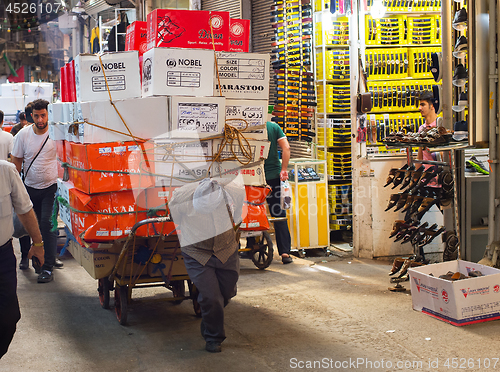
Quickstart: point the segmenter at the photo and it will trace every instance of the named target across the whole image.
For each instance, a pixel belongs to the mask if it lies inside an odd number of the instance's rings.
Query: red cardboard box
[[[229,36],[230,40],[229,51],[242,52],[249,52],[250,26],[250,20],[242,19],[232,19],[231,17],[230,22]]]
[[[68,97],[70,102],[75,102],[77,101],[76,94],[75,71],[75,62],[73,59],[72,61],[68,63],[67,73],[68,91]]]
[[[183,48],[206,49],[213,49],[212,43],[211,28],[213,31],[215,51],[229,51],[229,27],[230,23],[229,12],[202,11],[167,9],[156,9],[147,15],[147,48],[148,50],[154,47],[170,47]]]
[[[69,102],[69,94],[68,87],[67,74],[68,64],[65,64],[65,65],[61,67],[60,72],[61,72],[60,79],[61,97],[61,101],[64,102]]]
[[[147,22],[141,21],[134,21],[131,25],[127,27],[126,36],[125,51],[136,50],[138,51],[140,57],[147,49]]]
[[[148,162],[142,151],[151,151],[153,145],[149,143],[142,143],[139,148],[134,141],[118,142],[91,144],[66,143],[66,159],[69,164],[69,179],[79,191],[89,194],[151,187],[154,183],[154,177],[147,173],[154,173],[154,169],[148,170],[148,166],[154,167],[154,164]]]

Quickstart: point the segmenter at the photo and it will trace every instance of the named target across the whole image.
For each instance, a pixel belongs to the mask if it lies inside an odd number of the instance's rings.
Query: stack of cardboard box
[[[269,55],[224,51],[229,45],[229,14],[192,11],[188,24],[179,24],[183,18],[172,14],[179,11],[158,9],[148,15],[147,32],[148,50],[143,52],[143,43],[129,37],[128,49],[140,49],[99,55],[80,55],[75,58],[74,75],[66,78],[75,82],[75,102],[52,103],[49,108],[50,137],[55,140],[60,167],[59,196],[64,200],[60,204],[60,216],[84,250],[78,253],[75,243],[70,250],[82,260],[90,252],[115,247],[112,243],[127,236],[135,223],[149,217],[153,211],[165,214],[170,196],[174,188],[208,177],[236,177],[247,186],[265,186],[263,163],[269,150],[266,126],[269,87]],[[208,43],[201,43],[192,36],[182,48],[165,48],[159,39],[165,41],[174,24],[184,30],[178,36],[189,35],[190,28],[204,26],[210,32],[210,19],[214,35],[220,33],[213,45],[222,52],[213,52],[211,36]],[[141,227],[136,233],[140,236],[175,233],[175,224],[157,224]],[[243,131],[239,141],[224,144],[225,123]],[[206,20],[206,25],[192,21],[192,15]],[[137,23],[133,31],[143,33]],[[213,161],[216,154],[221,155],[218,162]]]

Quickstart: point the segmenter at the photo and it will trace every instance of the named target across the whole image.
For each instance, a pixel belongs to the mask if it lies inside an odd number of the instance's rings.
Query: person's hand
[[[37,257],[40,262],[40,265],[43,266],[44,262],[44,247],[42,246],[36,246],[32,245],[29,251],[28,255],[28,259],[30,259],[34,256]]]
[[[283,181],[288,180],[288,172],[286,170],[282,170],[280,173],[280,180]]]

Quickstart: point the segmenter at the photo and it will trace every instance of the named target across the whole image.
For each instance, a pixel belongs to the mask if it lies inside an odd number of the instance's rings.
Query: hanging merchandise
[[[312,47],[311,43],[312,33],[312,8],[309,1],[276,0],[271,9],[271,20],[274,33],[272,40],[272,67],[275,73],[274,77],[276,86],[273,115],[271,120],[279,124],[285,134],[290,141],[302,141],[311,142],[315,136],[314,127],[314,106],[316,106],[316,99],[314,85],[314,75],[311,71],[312,57]]]

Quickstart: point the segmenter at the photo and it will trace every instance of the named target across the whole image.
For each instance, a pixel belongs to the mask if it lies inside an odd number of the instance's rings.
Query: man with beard
[[[14,147],[12,153],[12,161],[20,173],[23,167],[25,185],[33,205],[38,220],[44,243],[45,255],[45,262],[42,267],[35,267],[35,271],[39,274],[37,283],[46,283],[53,280],[53,268],[56,264],[57,236],[51,230],[51,218],[57,185],[57,171],[56,148],[54,143],[48,136],[48,100],[37,99],[33,103],[33,115],[34,124],[27,126],[20,130],[14,138]],[[30,247],[29,236],[26,243],[25,238],[21,238],[21,250],[22,256],[19,268],[23,270],[29,268],[28,254]]]

